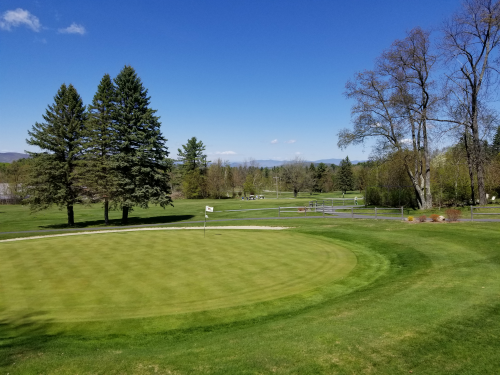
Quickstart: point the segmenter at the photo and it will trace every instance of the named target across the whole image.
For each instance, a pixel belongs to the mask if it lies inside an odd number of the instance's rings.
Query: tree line
[[[329,165],[308,163],[299,158],[286,162],[281,166],[269,168],[260,167],[255,161],[251,160],[236,167],[231,167],[229,163],[219,158],[214,161],[208,161],[203,142],[192,136],[178,151],[178,158],[172,165],[172,169],[170,173],[170,181],[173,197],[190,199],[201,198],[223,198],[246,197],[272,191],[283,191],[292,192],[295,198],[301,192],[331,192],[337,190],[347,191],[357,189],[357,185],[353,173],[353,167],[347,156],[338,166],[333,164]]]

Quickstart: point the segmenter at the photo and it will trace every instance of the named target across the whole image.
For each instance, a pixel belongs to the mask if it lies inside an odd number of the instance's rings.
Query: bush
[[[431,215],[430,216],[430,217],[433,223],[434,222],[439,222],[439,216],[441,215],[433,214]]]
[[[184,199],[184,196],[182,192],[180,191],[174,191],[173,193],[172,191],[171,197],[173,200]]]
[[[446,214],[448,218],[449,221],[453,222],[458,221],[458,219],[462,216],[462,212],[460,210],[456,209],[451,209],[451,208],[446,210]]]
[[[422,222],[426,222],[427,219],[426,215],[422,215],[419,217],[419,221]]]
[[[408,219],[408,221],[413,221],[414,220],[413,216],[409,216]]]

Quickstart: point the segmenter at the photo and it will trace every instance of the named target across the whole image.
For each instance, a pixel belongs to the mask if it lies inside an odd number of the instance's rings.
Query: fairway
[[[500,232],[498,223],[471,223],[410,225],[398,222],[363,220],[287,219],[285,230],[221,230],[213,222],[204,239],[202,230],[160,230],[83,234],[0,243],[0,372],[14,374],[66,374],[70,373],[135,374],[367,374],[496,374],[500,364]],[[270,226],[278,224],[270,220],[259,223]]]
[[[356,266],[356,258],[352,252],[323,239],[284,231],[271,233],[264,231],[208,230],[205,238],[202,231],[167,230],[95,234],[27,240],[0,244],[0,296],[0,314],[6,317],[17,312],[37,313],[53,321],[82,321],[147,317],[180,314],[230,308],[283,298],[306,292],[345,277]]]

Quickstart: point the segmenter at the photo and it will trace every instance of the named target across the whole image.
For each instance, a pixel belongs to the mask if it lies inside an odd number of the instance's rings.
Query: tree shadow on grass
[[[134,225],[148,225],[172,223],[190,220],[195,216],[193,215],[167,215],[163,216],[143,217],[129,217],[127,226]],[[121,219],[110,219],[108,227],[104,224],[104,220],[92,220],[76,222],[74,226],[70,227],[65,223],[48,225],[44,226],[39,226],[40,229],[58,229],[75,228],[98,227],[104,227],[102,228],[117,226],[125,226],[121,224]]]
[[[6,367],[10,366],[17,362],[41,352],[44,347],[58,335],[49,333],[49,328],[51,325],[51,321],[43,318],[44,313],[38,312],[36,313],[24,313],[0,319],[0,369]]]

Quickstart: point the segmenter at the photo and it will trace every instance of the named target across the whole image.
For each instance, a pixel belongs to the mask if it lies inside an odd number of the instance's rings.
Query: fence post
[[[323,219],[325,216],[325,209],[324,200],[323,203],[322,209],[323,213]]]
[[[355,218],[354,217],[354,207],[351,207],[351,219]]]
[[[403,206],[401,206],[401,220],[404,221],[404,213]]]
[[[473,221],[473,206],[472,205],[470,206],[471,212],[471,221]]]
[[[278,217],[280,217],[280,205],[278,208]]]
[[[377,220],[377,209],[375,206],[375,220]]]

